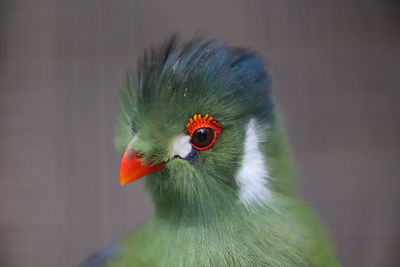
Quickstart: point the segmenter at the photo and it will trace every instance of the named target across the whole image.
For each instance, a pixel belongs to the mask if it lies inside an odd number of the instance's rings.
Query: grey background
[[[124,83],[126,69],[133,66],[145,47],[159,43],[172,32],[179,32],[185,41],[197,33],[204,33],[236,45],[253,48],[266,58],[274,81],[274,92],[284,116],[291,145],[299,171],[299,193],[320,215],[332,234],[338,255],[344,266],[400,266],[400,182],[399,145],[400,27],[399,4],[395,1],[181,1],[21,1],[1,0],[0,8],[0,266],[74,266],[99,247],[116,241],[125,233],[143,223],[152,212],[152,205],[140,181],[123,188],[118,183],[119,158],[112,144],[118,88]]]

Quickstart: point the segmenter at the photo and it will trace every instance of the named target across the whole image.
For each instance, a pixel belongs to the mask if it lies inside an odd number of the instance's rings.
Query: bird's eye
[[[192,136],[191,139],[192,144],[201,149],[203,149],[210,145],[214,140],[214,130],[213,130],[210,128],[200,128],[195,131]]]
[[[186,127],[186,130],[189,134],[191,138],[191,142],[193,147],[198,150],[204,150],[208,149],[213,146],[218,136],[221,132],[223,128],[220,124],[215,121],[212,117],[207,114],[203,117],[200,115],[195,114],[192,119],[191,117]]]

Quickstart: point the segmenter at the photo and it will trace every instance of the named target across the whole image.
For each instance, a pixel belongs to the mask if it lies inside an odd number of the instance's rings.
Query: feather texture
[[[242,162],[239,170],[235,177],[240,189],[240,200],[248,207],[255,205],[262,205],[269,201],[273,197],[271,192],[268,187],[268,182],[269,176],[266,163],[263,155],[259,147],[259,131],[257,123],[255,119],[251,118],[246,127],[246,132],[244,142],[244,152]]]
[[[120,244],[121,250],[109,266],[339,266],[326,233],[319,221],[310,210],[293,195],[293,170],[282,125],[270,94],[270,82],[261,58],[253,52],[224,45],[215,40],[198,38],[182,46],[178,46],[174,37],[164,45],[146,52],[139,61],[137,79],[130,73],[127,88],[121,91],[120,109],[121,113],[117,129],[116,145],[121,153],[135,135],[133,149],[143,154],[144,162],[165,163],[164,169],[145,176],[146,184],[155,205],[155,214],[143,227],[127,236]],[[185,127],[193,114],[212,114],[215,120],[224,127],[212,148],[191,154],[185,135]],[[171,151],[181,157],[171,157]]]

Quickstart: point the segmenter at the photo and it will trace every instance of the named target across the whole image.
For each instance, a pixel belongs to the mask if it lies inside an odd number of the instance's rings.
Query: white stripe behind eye
[[[240,192],[240,201],[248,208],[255,204],[262,205],[272,198],[272,194],[267,185],[268,173],[263,155],[259,148],[260,139],[257,131],[258,129],[256,119],[251,118],[247,125],[244,143],[244,152],[241,166],[236,176],[236,181],[239,186]]]

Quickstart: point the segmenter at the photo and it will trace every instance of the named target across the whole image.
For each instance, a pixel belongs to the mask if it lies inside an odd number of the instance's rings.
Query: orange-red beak
[[[142,156],[135,152],[129,151],[129,149],[126,149],[122,157],[120,167],[120,182],[122,186],[138,179],[152,172],[162,169],[165,165],[163,163],[159,164],[151,164],[145,165],[142,160]]]

